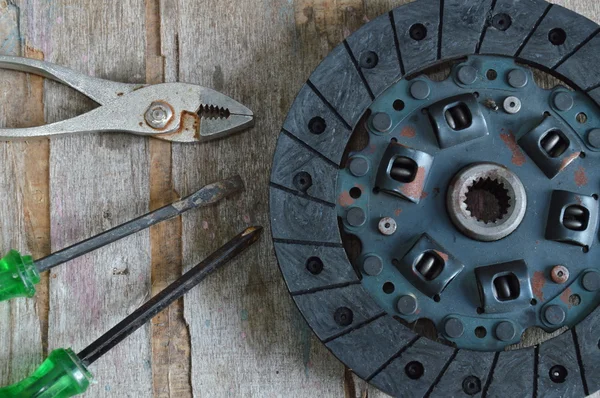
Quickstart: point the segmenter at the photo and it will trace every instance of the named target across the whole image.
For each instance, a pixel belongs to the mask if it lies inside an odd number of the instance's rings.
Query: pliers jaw
[[[182,109],[179,118],[179,123],[174,130],[153,136],[159,139],[175,142],[205,142],[226,137],[230,135],[244,131],[254,126],[254,115],[252,111],[240,103],[221,93],[207,88],[195,86],[194,91],[200,89],[197,103],[193,109]]]
[[[202,142],[224,137],[248,129],[254,125],[254,115],[249,109],[231,98],[214,90],[196,85],[184,83],[166,83],[154,85],[124,84],[86,76],[67,68],[41,61],[24,58],[0,56],[0,68],[12,69],[41,75],[69,86],[98,102],[101,106],[87,113],[74,118],[51,124],[32,128],[16,129],[0,129],[0,140],[9,140],[97,132],[120,132],[152,137],[168,141],[185,143]]]

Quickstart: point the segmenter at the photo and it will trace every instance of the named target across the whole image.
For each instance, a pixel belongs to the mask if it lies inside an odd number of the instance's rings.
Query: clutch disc
[[[582,397],[600,390],[600,280],[598,220],[600,169],[596,166],[600,155],[600,26],[568,9],[539,0],[416,0],[370,22],[338,46],[313,73],[296,98],[284,124],[275,153],[271,179],[271,227],[279,265],[294,301],[318,338],[357,375],[393,396],[439,396]],[[558,335],[534,346],[523,344],[526,332],[535,328]],[[552,75],[562,83],[546,90],[536,83],[538,70]],[[427,330],[414,326],[426,320]]]

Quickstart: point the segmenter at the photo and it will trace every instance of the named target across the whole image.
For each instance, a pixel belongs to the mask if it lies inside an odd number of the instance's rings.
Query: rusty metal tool
[[[11,129],[0,129],[0,140],[24,139],[96,132],[121,132],[152,137],[167,141],[186,143],[202,142],[223,137],[252,127],[254,123],[254,116],[251,110],[229,97],[214,90],[197,85],[184,83],[166,83],[153,85],[120,83],[88,76],[65,67],[42,61],[20,57],[0,56],[0,68],[36,74],[66,85],[82,93],[101,105],[92,111],[70,119],[38,127]]]
[[[177,216],[189,210],[214,204],[234,194],[244,190],[243,180],[239,176],[235,177],[205,186],[195,193],[179,201],[166,206],[130,221],[52,254],[44,258],[34,261],[31,256],[24,256],[14,250],[10,251],[4,258],[0,259],[0,302],[19,297],[32,297],[35,293],[35,286],[40,280],[40,273],[51,269],[59,265],[154,225]]]
[[[130,315],[86,348],[76,355],[72,349],[57,349],[53,351],[42,365],[29,377],[16,384],[0,389],[0,398],[22,398],[27,397],[50,398],[66,398],[84,393],[93,381],[93,377],[88,368],[93,363],[171,304],[184,295],[201,282],[210,274],[236,257],[260,239],[263,227],[250,227],[238,235],[151,299]]]

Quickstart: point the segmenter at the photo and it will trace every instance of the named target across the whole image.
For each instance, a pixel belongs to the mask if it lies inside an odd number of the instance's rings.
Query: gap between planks
[[[153,392],[155,397],[176,397],[181,398],[192,397],[191,375],[190,338],[189,331],[183,315],[183,299],[180,299],[155,317],[151,324]],[[151,273],[152,297],[182,275],[182,225],[181,216],[152,227],[150,231],[151,257]],[[173,188],[172,169],[172,143],[150,138],[149,142],[150,164],[150,206],[152,210],[167,205],[179,197]],[[165,69],[161,43],[161,0],[145,0],[146,41],[146,83],[151,84],[164,83]]]
[[[17,147],[21,148],[22,155],[27,161],[23,174],[24,181],[18,181],[23,199],[23,218],[25,222],[24,233],[28,248],[34,259],[43,257],[50,254],[50,212],[49,167],[50,145],[48,138],[30,141],[12,143]],[[25,82],[23,98],[19,98],[23,103],[20,127],[31,127],[45,124],[44,111],[44,78],[37,75],[29,74],[23,81]],[[36,287],[36,312],[39,318],[43,358],[48,356],[49,286],[50,272],[41,274],[41,281]],[[23,55],[28,58],[44,60],[44,53],[25,44],[23,51]]]

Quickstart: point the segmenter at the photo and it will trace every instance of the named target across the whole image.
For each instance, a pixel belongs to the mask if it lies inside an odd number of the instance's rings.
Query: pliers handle
[[[211,89],[192,84],[180,83],[168,83],[152,85],[120,83],[88,76],[58,65],[42,61],[20,57],[0,56],[0,68],[15,70],[39,75],[64,84],[82,93],[101,105],[92,111],[70,119],[38,127],[11,129],[0,129],[0,140],[24,139],[82,133],[103,132],[122,132],[151,137],[174,142],[204,142],[248,129],[254,125],[254,115],[249,109],[227,96]]]

